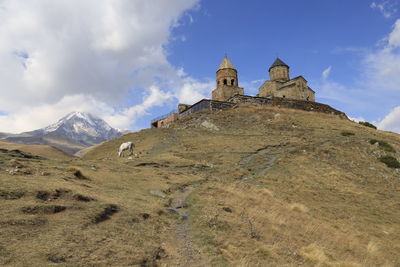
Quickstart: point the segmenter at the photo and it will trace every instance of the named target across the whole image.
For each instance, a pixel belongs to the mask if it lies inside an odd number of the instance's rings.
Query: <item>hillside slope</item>
[[[19,150],[23,152],[28,153],[46,158],[59,159],[71,159],[72,157],[73,156],[67,154],[64,152],[56,148],[51,146],[41,145],[31,145],[19,144],[7,142],[0,140],[0,148],[11,150]]]
[[[21,170],[35,168],[46,169],[47,176],[40,172],[31,175],[11,174],[7,171],[16,160],[4,153],[0,167],[0,182],[6,186],[0,194],[1,209],[0,265],[48,265],[56,263],[63,265],[170,266],[397,266],[400,260],[400,169],[390,168],[377,159],[387,155],[400,159],[400,135],[371,129],[332,115],[272,108],[241,107],[212,113],[207,111],[198,113],[181,120],[168,129],[147,129],[106,142],[91,150],[81,158],[62,162],[36,159],[21,161]],[[120,143],[132,140],[136,145],[134,157],[117,158],[117,151]]]

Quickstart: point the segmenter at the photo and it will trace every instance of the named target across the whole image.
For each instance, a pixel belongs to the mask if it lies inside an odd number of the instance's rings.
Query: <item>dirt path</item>
[[[197,267],[205,266],[209,266],[206,262],[206,258],[198,247],[194,243],[190,231],[190,226],[192,219],[188,213],[188,207],[189,203],[186,202],[187,197],[195,190],[195,186],[192,185],[180,190],[176,193],[176,195],[167,211],[180,217],[174,225],[175,233],[173,233],[172,238],[166,242],[163,246],[167,253],[168,257],[162,262],[161,266],[199,266]]]

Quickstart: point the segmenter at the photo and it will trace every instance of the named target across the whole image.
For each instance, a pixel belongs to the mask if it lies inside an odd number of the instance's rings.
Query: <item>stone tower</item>
[[[217,88],[212,91],[212,100],[224,101],[228,100],[232,96],[237,94],[244,95],[244,89],[238,87],[238,78],[237,71],[230,60],[225,56],[218,69],[216,73],[216,78]]]
[[[272,81],[280,81],[285,82],[290,80],[289,71],[289,66],[282,61],[281,59],[277,58],[274,63],[273,63],[269,69],[270,79]]]

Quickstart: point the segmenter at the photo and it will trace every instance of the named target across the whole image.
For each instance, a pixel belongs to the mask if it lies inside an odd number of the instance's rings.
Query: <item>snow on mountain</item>
[[[100,118],[91,114],[82,112],[72,112],[61,119],[57,122],[44,128],[29,132],[7,136],[0,135],[0,137],[10,142],[25,144],[29,144],[50,145],[58,148],[70,154],[73,154],[80,150],[93,145],[116,138],[126,133],[126,131],[122,131],[113,128]]]
[[[79,112],[72,112],[59,120],[59,121],[40,130],[43,134],[50,135],[58,134],[58,136],[63,135],[77,141],[87,141],[90,143],[97,143],[111,139],[115,138],[121,135],[120,131],[109,126],[105,121],[100,118],[89,113]]]

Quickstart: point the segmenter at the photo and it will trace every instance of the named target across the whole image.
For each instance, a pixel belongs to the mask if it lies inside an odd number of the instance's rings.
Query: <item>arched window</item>
[[[219,79],[217,82],[218,86],[220,83]]]
[[[227,85],[227,79],[224,79],[224,83],[223,81],[224,85]]]
[[[235,81],[233,78],[231,81],[231,85],[233,86]]]

